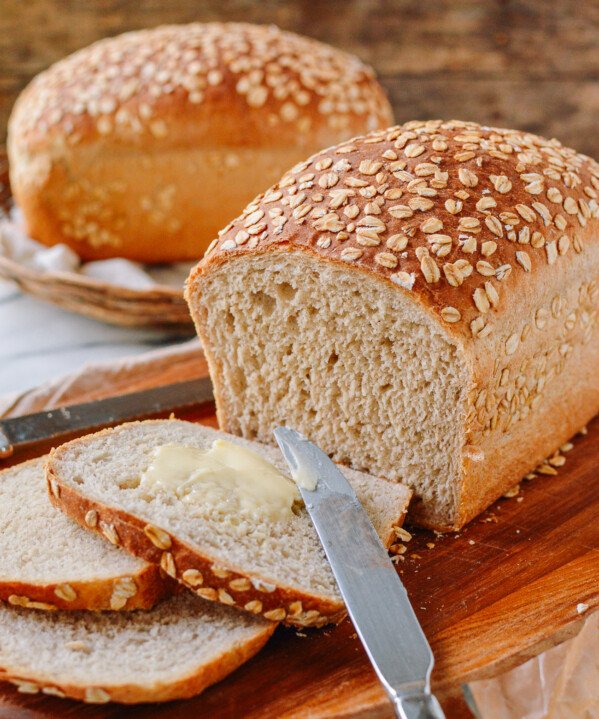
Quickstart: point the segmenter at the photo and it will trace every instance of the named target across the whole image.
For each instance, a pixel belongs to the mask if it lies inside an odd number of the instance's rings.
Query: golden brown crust
[[[203,276],[245,255],[292,252],[346,265],[358,277],[366,272],[408,294],[445,329],[449,341],[459,344],[460,354],[470,373],[462,479],[455,515],[442,522],[433,509],[415,503],[411,511],[417,522],[437,530],[459,529],[586,423],[599,409],[599,386],[595,380],[599,358],[598,287],[599,261],[598,222],[599,167],[595,161],[557,143],[521,132],[481,127],[472,122],[415,122],[366,136],[319,153],[289,172],[279,183],[256,199],[238,219],[225,228],[188,279],[187,297],[200,334],[199,315],[194,306]],[[219,406],[219,416],[227,429],[226,408]],[[211,358],[210,338],[203,336],[206,355]],[[220,377],[213,377],[218,405]]]
[[[481,127],[473,122],[414,122],[358,138],[316,154],[287,173],[283,179],[249,205],[242,215],[221,232],[190,280],[241,253],[307,249],[321,257],[345,262],[373,273],[413,293],[437,315],[448,331],[467,339],[482,339],[493,333],[493,323],[513,297],[526,289],[534,276],[551,277],[567,255],[583,253],[587,242],[594,243],[591,229],[599,217],[599,164],[553,141],[517,131]]]
[[[206,145],[251,146],[323,145],[338,140],[340,131],[351,134],[357,128],[376,129],[392,117],[387,101],[371,70],[356,57],[320,42],[272,27],[238,23],[192,23],[132,32],[100,41],[69,56],[36,77],[19,98],[11,119],[12,142],[31,151],[57,143],[77,144],[104,138],[111,149],[118,142],[156,148]]]
[[[221,680],[256,654],[265,644],[276,628],[276,623],[271,625],[267,624],[251,639],[225,652],[208,664],[203,666],[195,673],[173,682],[147,687],[139,685],[100,686],[85,686],[64,681],[50,683],[47,678],[29,674],[21,669],[15,670],[8,667],[0,667],[0,681],[7,681],[15,685],[20,692],[30,694],[42,693],[63,698],[67,697],[88,703],[99,704],[114,702],[129,704],[152,702],[162,702],[192,697],[200,693],[209,686]]]
[[[260,188],[266,186],[301,157],[357,133],[386,126],[392,121],[390,106],[371,69],[351,55],[312,40],[271,27],[244,24],[196,23],[134,32],[100,41],[70,56],[36,77],[19,97],[9,123],[9,150],[13,194],[22,208],[31,235],[47,244],[65,241],[87,259],[119,255],[149,262],[197,259],[220,227],[239,211]],[[193,196],[216,197],[225,211],[214,210],[214,221],[205,222],[211,211]],[[240,191],[227,198],[228,185],[240,185]],[[195,150],[198,157],[190,159],[186,150]]]
[[[41,585],[22,582],[4,581],[0,583],[0,599],[14,606],[23,606],[28,608],[48,610],[89,610],[93,611],[149,609],[162,599],[171,595],[177,591],[177,585],[159,571],[158,567],[151,564],[134,574],[104,580],[49,583]]]

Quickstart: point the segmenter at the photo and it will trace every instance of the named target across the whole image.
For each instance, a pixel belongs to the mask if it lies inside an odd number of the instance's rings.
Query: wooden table
[[[449,719],[468,716],[459,694],[462,683],[496,675],[578,633],[584,618],[599,607],[599,418],[594,419],[586,436],[578,436],[557,476],[542,476],[523,483],[519,497],[501,500],[458,534],[439,536],[417,529],[398,568],[437,660],[432,683],[442,699]],[[49,697],[18,694],[13,687],[0,687],[0,719],[39,719],[54,716],[112,719],[134,716],[140,719],[208,717],[214,719],[296,719],[300,717],[377,719],[392,716],[390,707],[348,619],[338,627],[301,632],[280,628],[261,653],[231,676],[191,701],[131,708],[116,705],[88,706]],[[82,401],[124,391],[204,375],[205,364],[196,360],[176,366],[176,378],[169,369],[158,375],[148,371],[127,387],[100,388],[77,399]],[[178,416],[216,426],[213,406],[204,406]],[[588,604],[585,614],[578,613],[577,604]]]
[[[164,3],[147,0],[90,0],[69,3],[64,0],[2,0],[0,19],[0,143],[10,110],[19,91],[33,76],[61,57],[102,37],[162,23],[221,20],[272,23],[349,50],[374,66],[390,95],[398,121],[436,117],[467,119],[495,125],[522,128],[557,138],[587,154],[599,156],[599,138],[595,125],[599,107],[599,53],[597,47],[599,4],[594,0],[313,0],[170,0]]]

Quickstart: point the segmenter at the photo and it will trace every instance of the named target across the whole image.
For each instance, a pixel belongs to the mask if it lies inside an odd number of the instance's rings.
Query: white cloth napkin
[[[197,338],[184,343],[149,351],[142,354],[126,358],[86,364],[76,371],[53,379],[37,387],[24,391],[0,396],[0,418],[12,417],[47,410],[81,401],[80,397],[98,398],[117,391],[126,392],[128,384],[134,382],[136,377],[152,374],[158,375],[167,368],[175,376],[177,372],[177,367],[188,368],[190,364],[203,362],[203,353]]]
[[[482,719],[597,719],[599,715],[599,611],[588,617],[577,636],[549,650],[496,678],[473,682],[469,686]]]
[[[130,289],[143,290],[164,286],[182,288],[191,268],[194,263],[187,262],[162,265],[145,265],[121,258],[116,258],[82,263],[77,254],[68,245],[60,244],[48,247],[30,238],[25,231],[22,216],[18,208],[12,208],[8,217],[0,219],[0,256],[4,256],[29,268],[44,272],[63,272],[77,274],[113,285]]]

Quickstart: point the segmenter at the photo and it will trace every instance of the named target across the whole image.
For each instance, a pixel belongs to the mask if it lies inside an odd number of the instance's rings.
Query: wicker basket
[[[0,278],[15,282],[24,292],[69,311],[115,325],[175,330],[188,334],[193,334],[193,325],[182,291],[161,285],[148,290],[132,289],[113,285],[75,273],[57,272],[45,272],[27,267],[11,259],[0,256]],[[8,174],[8,163],[3,148],[0,152],[0,211],[7,213],[12,202]]]

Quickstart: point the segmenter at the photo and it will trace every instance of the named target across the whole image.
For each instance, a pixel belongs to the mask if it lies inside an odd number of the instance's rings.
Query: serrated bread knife
[[[51,439],[56,439],[77,432],[96,429],[121,422],[151,416],[167,411],[209,402],[213,400],[213,390],[209,376],[199,379],[176,383],[113,397],[12,418],[0,420],[0,458],[10,456],[22,446]]]
[[[366,513],[345,477],[325,453],[296,431],[280,426],[274,434],[298,487],[322,544],[353,624],[370,660],[400,719],[444,719],[444,713],[430,689],[430,676],[434,661],[433,654],[411,605],[406,591],[391,561]]]

